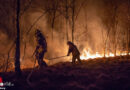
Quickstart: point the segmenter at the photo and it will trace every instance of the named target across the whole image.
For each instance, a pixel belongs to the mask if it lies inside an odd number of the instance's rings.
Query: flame
[[[103,58],[104,56],[103,54],[99,54],[99,52],[94,53],[96,54],[91,54],[90,51],[92,50],[88,49],[89,50],[85,49],[84,48],[83,52],[80,57],[81,60],[91,59],[98,58]],[[120,53],[122,52],[118,52],[117,51],[116,56],[123,56],[127,55],[127,52],[126,51],[124,52]],[[105,54],[105,58],[106,57],[114,57],[114,53],[108,53],[110,54]],[[130,53],[129,54],[130,56]]]

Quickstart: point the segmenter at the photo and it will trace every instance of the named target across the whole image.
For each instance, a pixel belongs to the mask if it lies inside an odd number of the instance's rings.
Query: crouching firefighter
[[[76,58],[81,65],[80,54],[80,53],[76,46],[76,44],[75,46],[72,42],[68,41],[67,44],[69,47],[68,53],[67,56],[71,55],[69,54],[72,53],[72,64],[75,64]]]
[[[44,55],[47,51],[47,44],[46,40],[44,36],[41,32],[40,30],[36,30],[35,33],[36,40],[37,44],[35,51],[35,56],[38,62],[38,66],[39,64],[40,68],[45,67],[47,67],[47,65],[45,61],[43,60],[44,56]]]

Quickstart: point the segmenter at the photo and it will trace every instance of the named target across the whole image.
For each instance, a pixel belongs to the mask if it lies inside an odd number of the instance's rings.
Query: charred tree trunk
[[[116,38],[117,34],[117,23],[118,25],[117,16],[117,6],[114,7],[113,22],[113,33],[114,39],[113,37],[114,41],[113,44],[114,42],[114,56],[116,56],[117,50],[117,36]]]
[[[52,19],[52,23],[51,25],[52,29],[52,42],[54,38],[54,27],[56,16],[56,14],[58,6],[58,1],[53,1],[52,4],[52,8],[53,6],[52,11],[52,16],[53,14]]]
[[[66,36],[67,42],[69,38],[68,35],[68,0],[66,0]]]
[[[127,55],[129,55],[129,37],[130,39],[129,34],[129,26],[126,32],[127,36],[126,34],[126,45],[127,51]]]
[[[51,25],[52,29],[52,42],[53,40],[54,36],[53,32],[54,32],[53,28],[54,30],[54,26],[55,20],[56,10],[54,10],[52,22],[52,27]]]
[[[103,47],[104,57],[106,57],[106,54],[108,50],[107,49],[108,43],[107,45],[109,37],[109,34],[111,30],[110,27],[107,31],[106,35],[104,37],[104,33],[102,29],[102,35],[103,43]]]
[[[16,13],[17,18],[16,16],[16,23],[17,33],[16,42],[16,46],[15,59],[15,71],[17,76],[20,76],[21,75],[20,62],[20,32],[19,21],[20,7],[20,0],[17,0],[17,4]]]
[[[129,24],[127,31],[127,55],[129,55],[130,51],[130,0],[128,0],[128,26]]]
[[[129,51],[130,45],[130,27],[128,26],[126,33],[126,47],[127,55],[129,55],[130,49]],[[129,23],[130,21],[130,20],[128,20]],[[128,18],[130,19],[130,17]]]
[[[128,30],[128,55],[130,55],[130,27]]]
[[[73,0],[72,3],[72,42],[74,42],[74,34],[75,22],[75,0]]]

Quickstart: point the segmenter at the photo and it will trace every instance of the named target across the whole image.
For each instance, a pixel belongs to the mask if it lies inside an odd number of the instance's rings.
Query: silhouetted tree
[[[118,11],[119,2],[116,0],[110,0],[112,1],[108,0],[103,0],[105,6],[104,13],[104,14],[106,14],[101,17],[104,25],[107,29],[105,34],[107,34],[103,36],[106,36],[103,38],[103,42],[104,46],[103,45],[104,55],[105,58],[106,51],[107,51],[108,53],[111,49],[110,48],[115,51],[113,51],[115,56],[116,56],[117,48],[117,32],[118,18],[118,13],[117,9]],[[110,46],[110,43],[112,47],[108,47]],[[103,34],[103,32],[101,33]],[[108,50],[108,51],[107,50],[107,48]]]
[[[72,12],[72,42],[74,42],[74,35],[75,23],[75,0],[72,0],[72,8],[71,6]]]
[[[68,12],[69,7],[68,4],[68,0],[65,0],[65,7],[66,15],[65,13],[66,19],[66,36],[67,42],[69,40],[68,33],[68,21],[69,17]]]
[[[127,40],[126,38],[127,42],[127,47],[126,45],[127,49],[127,55],[129,55],[130,51],[130,0],[128,0],[128,12],[127,17],[128,21],[127,19],[128,24],[127,33]]]
[[[20,0],[17,0],[17,4],[16,13],[17,18],[16,16],[16,23],[17,33],[16,42],[16,46],[15,59],[15,71],[17,76],[20,76],[21,75],[20,62],[20,30],[19,23],[20,9]]]

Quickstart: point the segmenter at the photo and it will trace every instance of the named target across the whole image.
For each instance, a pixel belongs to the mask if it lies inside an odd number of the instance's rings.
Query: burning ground
[[[77,63],[74,67],[70,62],[59,63],[40,70],[37,68],[35,68],[30,78],[31,86],[27,82],[27,78],[32,69],[26,69],[22,70],[23,72],[23,76],[18,80],[16,80],[14,73],[14,72],[3,73],[1,74],[3,78],[4,82],[9,81],[15,85],[12,87],[7,87],[8,89],[27,90],[31,89],[34,90],[77,90],[130,90],[130,77],[129,79],[130,73],[130,57],[116,57],[112,58],[105,58],[95,59],[83,60],[81,65]]]

